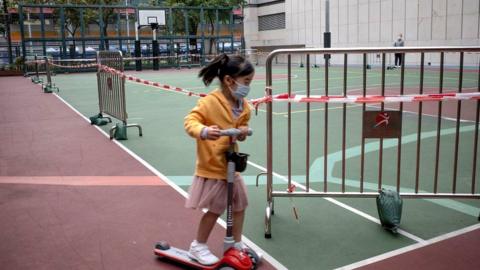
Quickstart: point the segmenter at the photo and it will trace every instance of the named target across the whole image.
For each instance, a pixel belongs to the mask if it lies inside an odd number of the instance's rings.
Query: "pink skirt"
[[[227,182],[224,180],[210,179],[198,176],[194,176],[192,184],[189,189],[189,195],[186,200],[185,207],[195,209],[207,209],[211,212],[220,215],[225,211],[227,204]],[[236,174],[234,181],[233,194],[233,211],[236,212],[245,210],[248,205],[247,188],[240,174]]]

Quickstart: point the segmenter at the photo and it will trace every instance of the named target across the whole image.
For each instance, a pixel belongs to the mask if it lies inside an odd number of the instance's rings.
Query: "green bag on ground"
[[[403,203],[402,199],[399,194],[395,191],[390,190],[382,189],[378,197],[376,198],[377,208],[381,224],[384,228],[396,234],[400,223],[402,212],[402,207]]]
[[[124,124],[120,123],[116,123],[114,134],[114,138],[117,140],[127,140],[127,128]]]
[[[95,119],[95,120],[94,124],[98,126],[102,126],[108,124],[109,122],[109,120],[105,118],[99,118]]]
[[[106,124],[111,122],[109,118],[107,117],[103,117],[102,114],[99,114],[92,116],[88,119],[90,119],[90,123],[93,125],[101,126],[106,125]]]
[[[95,124],[97,120],[102,118],[102,115],[100,114],[99,114],[89,117],[91,125],[94,125]]]

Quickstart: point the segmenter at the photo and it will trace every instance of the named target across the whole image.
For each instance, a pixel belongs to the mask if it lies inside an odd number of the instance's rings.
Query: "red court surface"
[[[0,78],[0,238],[0,269],[130,269],[182,269],[157,260],[153,253],[153,246],[157,240],[168,240],[173,245],[186,248],[194,237],[196,224],[200,217],[200,212],[184,209],[184,197],[168,185],[125,151],[119,147],[53,95],[42,93],[40,86],[32,84],[29,79],[18,77]],[[212,251],[219,256],[222,252],[222,242],[225,230],[218,224],[212,233],[210,244]],[[263,262],[259,269],[274,269],[268,262]]]
[[[456,270],[463,269],[467,270],[480,269],[480,262],[479,258],[480,252],[480,230],[478,229],[467,233],[412,251],[375,263],[366,266],[358,269],[367,270],[398,270],[413,269],[436,270]]]

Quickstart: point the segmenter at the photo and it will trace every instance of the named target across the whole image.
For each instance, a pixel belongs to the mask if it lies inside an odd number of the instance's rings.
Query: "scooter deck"
[[[154,250],[155,255],[156,255],[160,258],[164,258],[170,260],[192,267],[205,270],[216,269],[217,265],[216,264],[212,265],[203,265],[192,259],[188,256],[188,252],[184,250],[173,247],[168,248],[170,249],[163,250],[156,248]]]

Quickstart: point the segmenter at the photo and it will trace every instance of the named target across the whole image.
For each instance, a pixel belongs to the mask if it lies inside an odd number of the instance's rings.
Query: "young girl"
[[[249,86],[254,76],[254,68],[251,63],[240,56],[229,56],[222,54],[216,58],[198,73],[207,87],[216,77],[220,82],[220,87],[199,100],[197,104],[185,118],[184,126],[187,133],[197,140],[197,157],[195,175],[185,205],[188,208],[209,210],[201,218],[198,228],[196,238],[190,245],[189,256],[200,263],[206,265],[217,263],[219,259],[210,252],[206,243],[211,232],[218,218],[225,211],[227,200],[227,165],[225,154],[229,146],[229,138],[224,136],[220,137],[220,129],[237,128],[243,132],[236,138],[241,141],[245,140],[248,130],[248,122],[250,118],[250,109],[245,98],[250,90]],[[240,174],[236,173],[234,184],[233,207],[233,234],[236,248],[240,249],[244,248],[241,238],[245,210],[248,204],[245,184]]]

